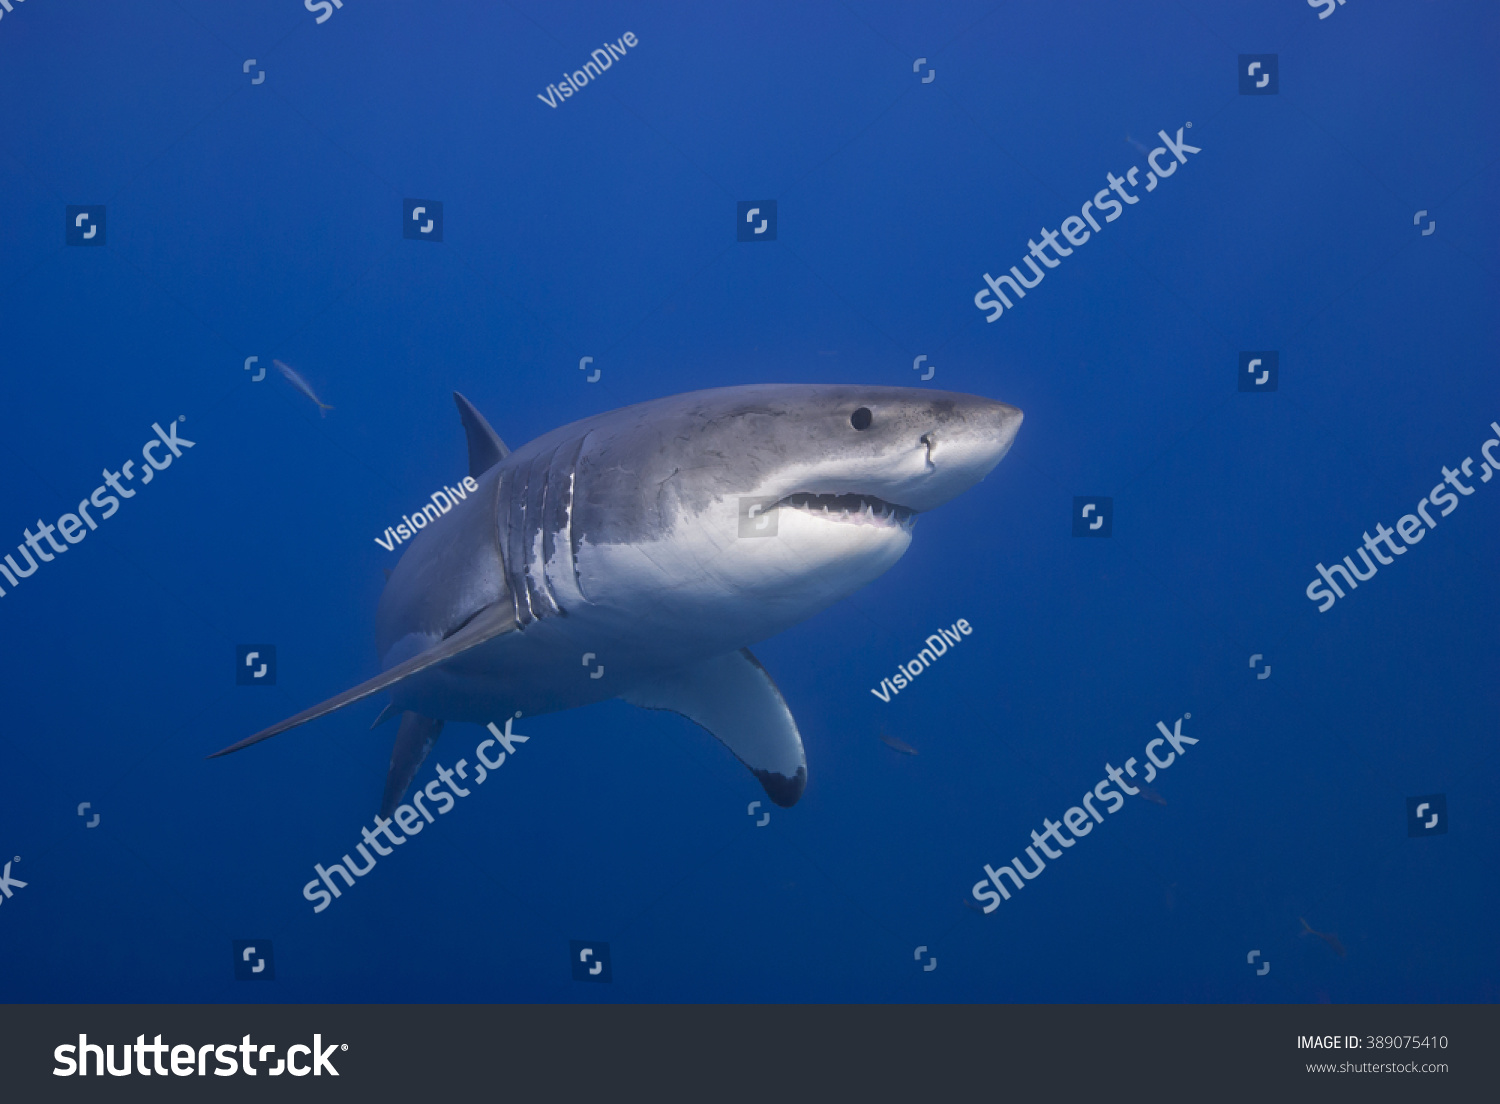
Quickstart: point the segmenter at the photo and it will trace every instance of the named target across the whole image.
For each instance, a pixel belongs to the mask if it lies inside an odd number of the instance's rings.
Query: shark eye
[[[860,407],[853,412],[850,419],[853,428],[861,431],[866,429],[872,424],[873,416],[870,410],[865,407]]]

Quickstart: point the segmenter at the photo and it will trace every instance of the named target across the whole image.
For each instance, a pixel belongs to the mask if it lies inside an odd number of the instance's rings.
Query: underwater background
[[[1500,491],[1480,449],[1500,434],[1497,11],[1488,3],[1236,2],[730,5],[238,0],[232,4],[26,0],[0,16],[0,543],[24,571],[26,533],[69,512],[164,427],[195,444],[29,577],[0,581],[1,1000],[26,1002],[965,1001],[1458,1002],[1500,996],[1500,759],[1497,755]],[[1027,414],[1012,452],[983,483],[921,519],[902,562],[852,598],[754,648],[798,719],[810,764],[806,795],[762,825],[761,786],[714,738],[678,716],[611,703],[514,722],[529,741],[481,787],[316,914],[301,888],[355,846],[376,812],[395,728],[370,731],[376,698],[223,760],[204,756],[377,673],[373,614],[393,552],[373,539],[468,471],[453,390],[469,397],[512,448],[579,417],[685,390],[767,381],[936,387],[1008,401]],[[1189,745],[1168,771],[987,915],[970,889],[1166,727],[1188,714]],[[990,323],[974,294],[1134,166],[1133,202]],[[1325,612],[1305,592],[1318,573],[1409,513],[1468,458],[1456,510]],[[959,618],[974,631],[887,704],[869,691]],[[449,724],[417,784],[485,738],[481,725]],[[775,202],[774,240],[738,240],[739,204]],[[1149,155],[1166,140],[1195,147],[1171,174],[1145,191]],[[275,646],[274,685],[238,685],[244,650]],[[1110,503],[1109,537],[1074,536],[1076,499]],[[574,980],[575,943],[608,949],[609,984]],[[613,62],[567,100],[545,95],[599,49]],[[1243,363],[1275,351],[1275,390],[1244,390]],[[441,212],[440,241],[411,236],[411,202]],[[292,364],[330,410],[324,415],[270,365]]]

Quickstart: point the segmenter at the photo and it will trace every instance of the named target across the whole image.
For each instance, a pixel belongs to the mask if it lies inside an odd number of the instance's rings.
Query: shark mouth
[[[775,506],[790,508],[835,521],[884,527],[899,527],[909,530],[913,527],[916,511],[869,495],[853,494],[822,494],[796,493],[781,499]]]

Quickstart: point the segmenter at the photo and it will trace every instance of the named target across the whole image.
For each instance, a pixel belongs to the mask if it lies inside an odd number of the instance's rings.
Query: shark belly
[[[837,558],[823,554],[825,530],[833,522],[785,510],[773,539],[739,538],[733,529],[685,522],[655,541],[579,546],[575,563],[539,565],[529,556],[528,577],[553,580],[552,594],[566,593],[553,612],[534,618],[521,631],[497,638],[402,683],[393,699],[398,708],[442,719],[481,722],[501,718],[518,709],[529,715],[565,710],[622,695],[667,673],[753,645],[809,618],[867,584],[894,564],[910,544],[910,530],[870,526],[852,550],[845,536]],[[388,664],[432,646],[433,638],[416,633],[388,656]],[[566,539],[537,540],[534,548],[569,548]]]

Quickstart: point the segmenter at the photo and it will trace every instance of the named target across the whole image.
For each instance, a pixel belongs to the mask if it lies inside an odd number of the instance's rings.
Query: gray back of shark
[[[382,674],[215,754],[224,755],[387,688],[393,701],[375,722],[402,715],[381,809],[384,817],[398,804],[447,720],[474,721],[567,709],[618,696],[639,706],[680,712],[716,736],[758,777],[772,800],[786,807],[799,800],[808,774],[799,730],[775,683],[747,647],[811,616],[878,577],[905,553],[916,517],[982,480],[1007,452],[1023,418],[1019,409],[986,398],[935,391],[850,385],[754,385],[686,393],[611,411],[553,430],[512,453],[468,401],[455,393],[478,489],[416,535],[391,575],[376,614]]]

